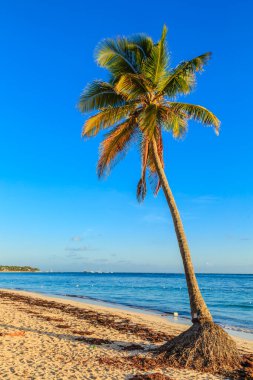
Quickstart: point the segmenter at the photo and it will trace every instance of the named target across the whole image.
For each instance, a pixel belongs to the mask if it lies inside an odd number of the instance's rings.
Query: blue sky
[[[193,1],[148,0],[120,2],[115,0],[107,2],[99,0],[93,2],[57,0],[1,1],[0,22],[1,69],[0,116],[0,265],[35,265],[44,270],[85,270],[181,272],[182,266],[170,216],[162,193],[155,199],[150,192],[144,204],[137,204],[135,193],[140,170],[138,154],[133,150],[115,169],[106,181],[98,181],[95,170],[100,138],[84,142],[81,138],[81,128],[85,118],[76,108],[79,96],[86,83],[94,79],[106,78],[106,73],[95,65],[94,48],[102,38],[144,32],[158,40],[164,22],[168,27],[168,44],[172,57],[172,65],[208,51],[213,51],[213,58],[203,74],[198,77],[198,87],[186,101],[204,105],[214,111],[222,122],[221,133],[217,138],[212,130],[191,122],[188,134],[183,141],[174,141],[170,135],[166,135],[165,150],[166,171],[178,204],[189,240],[196,271],[209,272],[253,273],[253,167],[252,149],[253,133],[251,112],[252,102],[252,19],[253,4],[251,0]]]

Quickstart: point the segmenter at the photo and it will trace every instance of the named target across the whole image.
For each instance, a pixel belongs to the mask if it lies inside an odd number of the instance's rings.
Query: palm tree
[[[143,201],[146,194],[146,179],[147,173],[155,195],[162,188],[168,204],[172,217],[185,272],[189,296],[193,326],[187,333],[187,340],[184,334],[179,335],[180,341],[176,340],[164,346],[167,356],[171,353],[173,357],[182,362],[178,347],[183,347],[189,340],[191,346],[196,344],[196,336],[203,341],[203,329],[214,332],[214,325],[211,314],[201,294],[194,271],[189,248],[181,219],[170,187],[164,170],[163,147],[163,139],[165,132],[171,132],[175,138],[180,138],[186,133],[188,121],[192,119],[201,123],[206,126],[213,126],[217,135],[219,131],[220,122],[212,112],[201,106],[177,101],[179,96],[189,94],[195,86],[196,78],[196,73],[201,71],[211,56],[209,52],[187,61],[181,62],[176,68],[169,68],[169,56],[166,46],[166,39],[167,29],[164,25],[161,38],[158,43],[154,43],[150,37],[141,34],[129,38],[119,37],[115,39],[105,39],[99,45],[96,51],[96,57],[98,65],[108,70],[110,75],[108,81],[95,80],[87,86],[81,96],[79,104],[82,113],[98,111],[89,117],[84,124],[82,134],[85,139],[96,135],[103,130],[108,130],[103,141],[100,146],[100,155],[97,167],[98,176],[107,175],[115,163],[126,154],[131,144],[136,143],[139,147],[141,162],[141,175],[137,187],[137,197],[139,201]],[[239,361],[234,343],[229,340],[230,352],[234,354],[231,360],[226,359],[226,365],[234,366]],[[196,359],[187,357],[183,362],[196,367]],[[229,338],[225,332],[221,334],[219,327],[219,332],[225,341]],[[199,366],[209,367],[203,364],[206,358],[203,352],[203,360]],[[227,343],[222,342],[225,350]],[[214,368],[213,362],[208,366]]]

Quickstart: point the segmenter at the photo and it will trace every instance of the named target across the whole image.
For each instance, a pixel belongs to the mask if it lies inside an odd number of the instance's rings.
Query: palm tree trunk
[[[210,311],[209,311],[201,294],[194,271],[189,248],[180,215],[178,210],[171,190],[162,165],[158,152],[156,142],[154,137],[152,143],[153,154],[155,166],[171,213],[178,242],[183,263],[186,277],[190,302],[192,321],[194,323],[199,322],[197,323],[208,322],[206,321],[212,322],[212,317]]]

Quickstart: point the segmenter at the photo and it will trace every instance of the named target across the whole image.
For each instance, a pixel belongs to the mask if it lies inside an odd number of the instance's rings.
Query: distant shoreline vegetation
[[[39,268],[35,268],[30,266],[0,266],[0,272],[37,272],[41,270]]]

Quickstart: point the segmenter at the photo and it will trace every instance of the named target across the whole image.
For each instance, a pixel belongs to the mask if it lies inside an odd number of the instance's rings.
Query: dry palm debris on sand
[[[113,328],[113,329],[123,333],[132,334],[137,336],[152,343],[163,342],[170,340],[173,336],[162,332],[158,332],[151,329],[140,324],[134,323],[129,319],[117,317],[110,314],[94,311],[83,308],[79,308],[71,305],[53,301],[44,300],[37,298],[29,297],[12,293],[1,292],[1,298],[11,299],[22,304],[26,304],[30,306],[38,306],[40,307],[54,309],[62,311],[79,319],[83,319],[91,321],[94,327],[99,326],[104,326],[108,328]],[[63,322],[63,318],[54,318],[47,316],[42,316],[38,313],[27,311],[33,316],[49,321]]]

